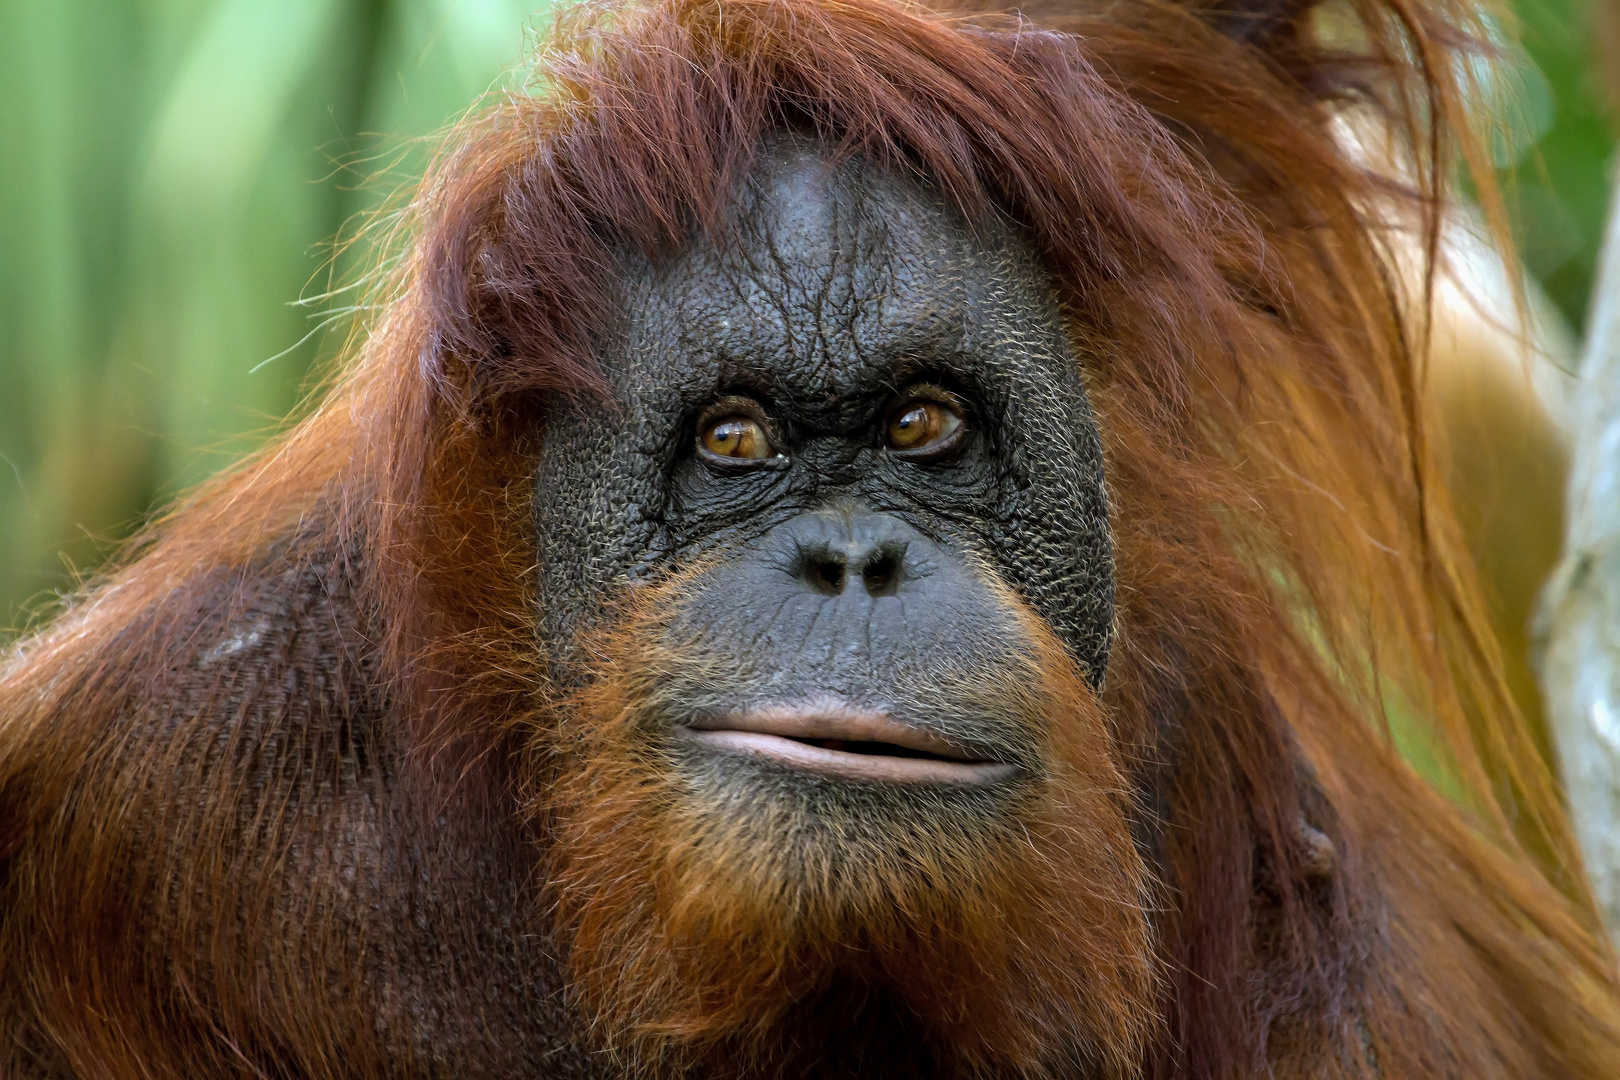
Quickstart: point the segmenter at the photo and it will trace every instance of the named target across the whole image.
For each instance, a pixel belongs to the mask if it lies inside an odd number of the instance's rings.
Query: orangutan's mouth
[[[884,713],[837,702],[820,702],[757,707],[691,721],[684,730],[690,738],[716,751],[764,757],[784,765],[837,778],[894,784],[981,785],[1008,778],[1015,770],[1015,765],[978,758],[958,745]]]

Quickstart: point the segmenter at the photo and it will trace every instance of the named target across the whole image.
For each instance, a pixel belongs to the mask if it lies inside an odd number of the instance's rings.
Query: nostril
[[[846,568],[844,561],[840,558],[829,556],[820,556],[807,560],[805,578],[816,591],[829,595],[837,595],[841,593],[845,584]]]
[[[897,591],[900,567],[900,561],[897,555],[890,551],[884,551],[876,554],[867,560],[862,569],[862,579],[867,592],[874,597],[893,595]]]

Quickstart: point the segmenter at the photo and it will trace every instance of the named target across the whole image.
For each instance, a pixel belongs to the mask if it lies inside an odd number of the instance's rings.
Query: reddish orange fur
[[[802,1033],[791,1014],[812,1007],[838,978],[869,982],[907,1003],[968,1072],[1036,1074],[1055,1064],[1052,1048],[1083,1045],[1101,1077],[1135,1076],[1153,1015],[1155,974],[1147,909],[1156,906],[1149,876],[1126,826],[1133,802],[1105,716],[1061,645],[1033,613],[1022,618],[1031,641],[1026,670],[960,692],[985,700],[989,714],[1021,717],[1051,734],[1051,773],[1040,799],[989,837],[936,832],[903,845],[909,861],[870,861],[813,848],[808,863],[772,857],[797,823],[735,819],[684,796],[672,766],[648,746],[637,720],[670,672],[705,659],[657,641],[680,583],[644,595],[601,653],[599,680],[541,722],[539,747],[556,782],[536,792],[536,809],[556,843],[548,868],[559,915],[571,932],[571,964],[580,993],[626,1057],[648,1061],[674,1058],[709,1075],[737,1057],[767,1065],[782,1056],[782,1027]]]
[[[575,926],[580,991],[612,1033],[654,1030],[702,1060],[719,1032],[743,1029],[737,993],[790,991],[833,936],[817,914],[799,946],[763,931],[757,910],[720,910],[773,959],[718,979],[713,935],[683,906],[681,888],[648,902],[655,858],[676,858],[682,835],[620,829],[623,848],[578,835],[644,806],[654,819],[674,820],[644,794],[591,800],[634,776],[635,761],[612,744],[630,653],[610,651],[606,676],[586,703],[550,704],[533,656],[532,448],[549,401],[591,392],[602,274],[617,244],[666,255],[694,231],[717,228],[755,145],[787,112],[854,152],[917,171],[971,218],[999,206],[1027,227],[1064,297],[1105,441],[1119,557],[1119,641],[1099,702],[1054,662],[1042,667],[1060,712],[1102,724],[1119,756],[1086,763],[1103,792],[1121,775],[1164,829],[1162,911],[1150,946],[1128,919],[1083,945],[1117,969],[1081,974],[1041,960],[1078,947],[1090,923],[1049,889],[1096,864],[999,863],[1033,875],[1046,902],[1021,909],[1006,898],[1024,882],[981,877],[985,894],[939,896],[917,919],[872,923],[883,979],[913,980],[919,957],[976,968],[988,977],[915,998],[932,1023],[963,1032],[962,1062],[1037,1063],[1054,1027],[1102,1032],[1098,1057],[1117,1075],[1499,1078],[1620,1076],[1620,999],[1550,777],[1507,700],[1443,501],[1432,484],[1419,404],[1421,319],[1403,309],[1369,208],[1392,186],[1357,169],[1334,143],[1331,103],[1356,98],[1385,108],[1422,181],[1406,193],[1432,222],[1457,150],[1470,148],[1455,51],[1476,29],[1465,0],[1353,0],[1363,28],[1354,55],[1287,29],[1305,5],[1278,3],[1276,32],[1251,44],[1223,36],[1170,0],[1048,4],[1028,10],[1075,37],[999,18],[954,22],[874,0],[662,0],[568,10],[540,56],[544,82],[459,129],[422,188],[405,233],[407,255],[352,365],[313,413],[267,449],[181,504],[51,626],[21,645],[0,676],[0,1063],[51,1047],[81,1076],[380,1075],[389,964],[327,861],[343,836],[328,836],[294,781],[265,797],[231,771],[188,756],[186,720],[239,704],[234,681],[196,662],[259,587],[291,567],[335,564],[356,599],[334,682],[375,684],[402,747],[397,783],[453,831],[501,830],[547,773],[523,749],[555,744],[567,772],[540,818],[564,833],[556,898]],[[1467,787],[1467,806],[1451,805],[1412,774],[1374,719],[1393,701],[1434,732]],[[1091,794],[1060,791],[1032,823],[1051,853],[1096,830],[1110,846],[1120,839]],[[1298,831],[1314,785],[1339,866],[1325,887]],[[604,966],[628,958],[651,1001],[625,1001]],[[612,937],[614,927],[651,925],[626,909],[667,903],[651,937]],[[548,723],[588,728],[580,743],[546,744]],[[1104,876],[1109,896],[1136,895],[1136,870]],[[1054,943],[1040,956],[1009,943],[1025,934]]]

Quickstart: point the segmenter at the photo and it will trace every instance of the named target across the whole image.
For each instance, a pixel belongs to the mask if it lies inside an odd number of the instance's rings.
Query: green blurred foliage
[[[154,506],[237,457],[271,431],[305,390],[310,369],[337,347],[342,334],[321,332],[318,317],[343,299],[296,302],[327,292],[334,264],[334,238],[351,231],[379,199],[378,184],[365,181],[389,163],[396,179],[420,170],[435,133],[520,62],[537,0],[0,0],[0,407],[0,626],[17,624],[96,562]]]
[[[365,183],[378,169],[401,181],[420,168],[435,133],[521,61],[539,0],[0,0],[0,437],[0,626],[20,624],[95,563],[154,506],[234,459],[276,428],[342,335],[320,330],[319,316],[345,299],[321,299],[333,282],[333,242],[376,206],[387,183]],[[1588,69],[1579,0],[1518,0],[1532,69],[1507,174],[1526,261],[1573,323],[1582,319],[1604,204],[1603,164],[1610,150]],[[336,279],[354,270],[337,259]]]
[[[1597,6],[1615,0],[1515,0],[1512,6],[1519,22],[1518,33],[1529,59],[1512,116],[1518,129],[1513,160],[1500,176],[1523,263],[1577,331],[1583,327],[1609,196],[1607,165],[1612,151],[1615,117],[1606,114],[1597,63],[1620,64],[1620,57],[1602,57],[1596,34]]]

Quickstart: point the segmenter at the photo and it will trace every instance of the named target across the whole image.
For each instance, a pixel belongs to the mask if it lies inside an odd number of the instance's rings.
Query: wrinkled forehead
[[[769,388],[803,398],[834,398],[863,386],[905,378],[908,369],[953,368],[976,355],[1015,345],[1043,352],[1062,348],[1056,302],[1029,243],[1000,220],[972,227],[922,185],[856,158],[834,163],[814,145],[784,142],[765,150],[739,197],[729,228],[716,239],[699,241],[669,263],[635,272],[625,299],[630,363],[695,373],[706,383]]]

